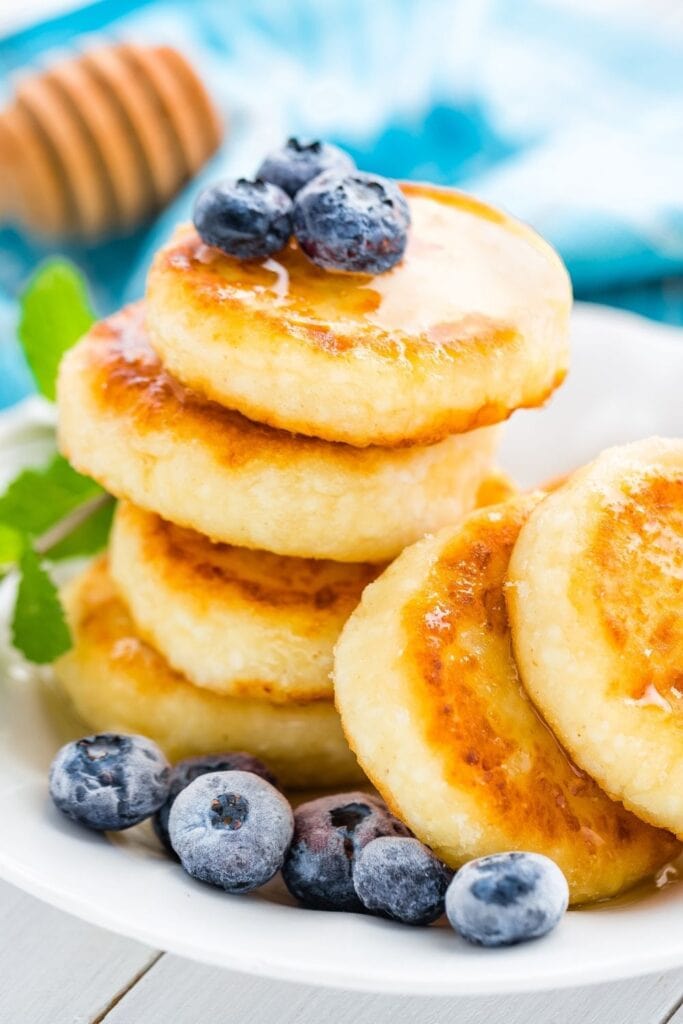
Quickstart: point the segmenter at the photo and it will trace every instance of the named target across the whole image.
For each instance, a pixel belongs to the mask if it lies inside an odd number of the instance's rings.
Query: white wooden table
[[[206,1024],[413,1024],[683,1024],[683,970],[620,983],[534,995],[480,998],[401,998],[351,993],[259,979],[192,963],[96,928],[49,907],[6,884],[0,882],[0,1024]]]

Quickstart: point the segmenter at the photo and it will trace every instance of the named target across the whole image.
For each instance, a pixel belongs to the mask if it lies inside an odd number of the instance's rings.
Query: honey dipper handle
[[[16,175],[15,171],[17,156],[15,148],[7,121],[7,114],[4,110],[0,115],[0,223],[4,223],[13,219],[16,214],[19,203],[16,184]]]
[[[0,223],[11,221],[44,238],[66,238],[92,242],[129,232],[170,200],[216,149],[220,135],[217,114],[195,72],[181,55],[164,47],[145,47],[122,43],[108,43],[70,57],[19,79],[14,96],[0,113]]]

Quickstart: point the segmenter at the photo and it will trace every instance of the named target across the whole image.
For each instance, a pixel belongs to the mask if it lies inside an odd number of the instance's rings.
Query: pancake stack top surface
[[[341,784],[363,777],[344,739],[334,707],[331,678],[333,644],[366,585],[408,544],[466,514],[502,486],[491,473],[499,423],[515,408],[542,402],[566,373],[570,289],[564,268],[552,250],[527,228],[459,193],[411,184],[403,188],[411,219],[404,256],[385,274],[336,273],[313,264],[293,238],[268,258],[243,260],[206,243],[193,227],[182,226],[157,256],[149,276],[146,300],[98,324],[63,360],[58,390],[60,446],[76,468],[94,477],[120,499],[108,561],[95,565],[66,595],[77,646],[60,662],[59,673],[80,712],[94,727],[134,729],[158,739],[173,757],[240,746],[268,760],[286,785]]]

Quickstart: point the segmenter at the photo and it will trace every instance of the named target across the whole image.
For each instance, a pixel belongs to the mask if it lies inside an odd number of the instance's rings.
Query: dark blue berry
[[[272,878],[281,867],[293,834],[293,817],[290,805],[283,795],[269,783],[252,772],[224,771],[201,775],[180,792],[172,806],[169,819],[169,833],[172,844],[186,872],[200,880],[221,887],[231,893],[245,893],[260,887]]]
[[[362,911],[363,907],[353,886],[353,863],[360,850],[379,836],[392,835],[406,836],[411,834],[404,825],[391,815],[383,801],[377,797],[359,791],[317,799],[300,805],[295,812],[294,838],[283,868],[283,878],[290,892],[304,905],[318,909]]]
[[[432,852],[415,838],[387,837],[374,839],[356,857],[353,869],[353,880],[356,893],[367,910],[407,924],[426,925],[443,915],[445,894],[454,873],[439,861]]]
[[[260,181],[251,182],[244,179],[219,182],[204,189],[196,199],[193,216],[195,228],[204,242],[242,260],[263,259],[281,250],[290,238],[292,231],[292,204],[288,195],[276,185]]]
[[[101,831],[126,829],[151,816],[166,799],[169,789],[170,766],[159,747],[145,737],[133,735],[99,734],[68,743],[59,750],[51,765],[49,780],[50,794],[57,807],[70,818],[92,829]]]
[[[256,178],[276,184],[292,197],[312,179],[323,172],[332,171],[338,174],[347,174],[355,169],[354,161],[348,154],[336,146],[318,141],[302,142],[296,138],[290,138],[283,147],[268,154],[258,169]]]
[[[446,911],[451,925],[469,942],[484,946],[510,945],[543,936],[558,924],[568,905],[568,884],[559,867],[547,857],[534,853],[512,852],[483,857],[467,863],[456,875],[446,893]]]
[[[376,274],[389,270],[402,258],[406,246],[410,215],[406,199],[395,182],[375,175],[357,172],[343,176],[330,172],[313,179],[296,197],[294,207],[294,230],[300,247],[313,262],[326,269]]]
[[[244,752],[230,752],[217,754],[200,755],[184,759],[173,766],[171,770],[168,797],[153,817],[153,826],[157,836],[169,853],[175,856],[168,833],[168,819],[173,802],[179,793],[195,779],[210,772],[238,770],[252,772],[277,787],[276,780],[262,760]]]

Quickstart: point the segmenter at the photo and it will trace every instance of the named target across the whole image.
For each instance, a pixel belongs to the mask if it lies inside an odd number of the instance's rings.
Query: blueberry
[[[446,894],[446,913],[451,924],[465,939],[477,945],[490,946],[510,945],[543,936],[558,924],[568,905],[568,884],[559,867],[550,858],[534,853],[513,852],[493,855],[473,860],[460,869],[451,883]]]
[[[354,859],[360,850],[377,837],[387,835],[409,836],[410,832],[404,825],[392,816],[383,801],[377,797],[359,791],[321,798],[299,805],[294,814],[295,827],[293,841],[283,868],[283,878],[290,892],[304,905],[317,909],[348,910],[364,910],[354,888],[352,873]]]
[[[203,190],[196,199],[193,216],[195,228],[204,242],[242,260],[263,259],[281,250],[292,234],[292,203],[288,195],[278,186],[260,181],[252,182],[242,179],[220,182]]]
[[[318,141],[302,142],[296,138],[290,138],[283,147],[268,154],[258,169],[257,178],[277,185],[292,197],[312,179],[323,172],[333,171],[339,174],[347,174],[355,169],[354,161],[348,154],[336,146]]]
[[[151,816],[167,798],[169,788],[170,766],[159,747],[147,738],[134,735],[101,734],[90,736],[68,743],[59,750],[50,767],[49,785],[51,797],[58,808],[70,818],[92,829],[100,831],[125,829]]]
[[[372,912],[409,924],[424,925],[431,923],[443,914],[445,893],[454,873],[442,864],[427,847],[414,838],[385,836],[373,840],[356,856],[353,868],[353,881],[356,892],[365,908]]]
[[[187,758],[174,765],[171,770],[168,797],[153,817],[153,825],[156,835],[169,853],[175,855],[168,833],[168,821],[172,805],[178,794],[195,779],[210,772],[235,770],[252,772],[277,787],[276,780],[267,767],[260,759],[244,752],[229,752],[229,753],[202,755]]]
[[[293,833],[293,815],[289,804],[283,795],[268,782],[252,772],[240,771],[221,771],[201,775],[184,788],[175,799],[169,816],[169,831],[171,842],[185,870],[195,878],[223,888],[230,893],[247,893],[268,882],[281,867]]]
[[[296,197],[294,207],[294,230],[300,247],[312,261],[323,268],[374,274],[390,270],[402,257],[405,249],[410,216],[407,203],[397,184],[385,178],[360,172],[341,176],[332,171],[312,180]]]

